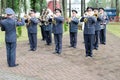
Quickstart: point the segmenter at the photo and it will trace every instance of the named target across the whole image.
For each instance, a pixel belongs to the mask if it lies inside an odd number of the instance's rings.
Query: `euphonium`
[[[46,10],[44,16],[43,17],[43,21],[45,21],[45,23],[43,24],[48,25],[48,16],[49,12],[50,11]]]

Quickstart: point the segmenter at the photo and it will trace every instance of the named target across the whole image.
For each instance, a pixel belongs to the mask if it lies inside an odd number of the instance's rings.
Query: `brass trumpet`
[[[85,24],[87,21],[88,23],[88,18],[86,16],[84,19]]]
[[[94,14],[93,17],[94,15],[97,19],[98,18],[98,14]]]
[[[26,14],[24,15],[25,23],[30,24],[31,20],[30,22],[30,16]]]
[[[70,23],[72,19],[71,18],[67,18],[66,21],[66,22]]]
[[[56,25],[55,14],[53,14],[52,16],[51,14],[52,22],[55,26]]]

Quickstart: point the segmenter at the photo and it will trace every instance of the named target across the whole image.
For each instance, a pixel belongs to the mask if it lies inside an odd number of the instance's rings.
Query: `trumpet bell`
[[[94,14],[95,17],[98,18],[98,14]]]

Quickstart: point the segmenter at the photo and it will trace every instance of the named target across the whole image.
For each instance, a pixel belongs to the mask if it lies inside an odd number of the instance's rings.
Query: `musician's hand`
[[[102,18],[106,19],[108,17],[105,16]]]
[[[28,17],[29,21],[31,18],[29,15]]]
[[[68,21],[71,22],[72,18],[69,18]]]
[[[58,16],[54,14],[53,16],[56,17]]]

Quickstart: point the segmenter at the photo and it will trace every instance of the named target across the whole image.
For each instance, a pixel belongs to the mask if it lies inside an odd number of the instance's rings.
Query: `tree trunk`
[[[22,8],[21,4],[21,0],[19,0],[19,8],[18,17],[20,20],[21,10],[21,6]]]
[[[53,0],[53,13],[56,13],[54,11],[56,7],[56,0]]]
[[[0,16],[2,16],[2,7],[1,9],[2,5],[1,7],[2,1],[0,0]]]
[[[119,0],[116,0],[116,16],[119,16]]]
[[[40,16],[42,13],[43,5],[42,7],[43,0],[40,0]]]
[[[26,1],[28,0],[24,0],[24,9],[26,15],[27,13],[27,6]]]
[[[36,2],[36,0],[29,0],[31,1],[31,5],[30,3],[32,9],[36,10],[35,6]]]
[[[14,6],[15,2],[14,4],[14,0],[12,0],[12,9],[14,10],[15,9]]]
[[[85,9],[85,0],[81,0],[81,16],[83,16]]]
[[[69,0],[69,17],[71,17],[71,0]]]
[[[1,13],[4,13],[4,11],[6,7],[6,0],[1,0]]]
[[[65,19],[67,16],[67,0],[63,0],[63,15]]]

